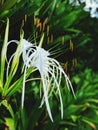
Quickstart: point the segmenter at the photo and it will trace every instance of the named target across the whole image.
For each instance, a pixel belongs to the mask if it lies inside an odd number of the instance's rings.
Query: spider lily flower
[[[75,97],[74,91],[70,81],[66,74],[61,66],[58,61],[53,58],[50,57],[51,55],[52,54],[41,47],[33,44],[24,39],[22,39],[22,42],[18,51],[22,56],[23,62],[22,73],[24,74],[23,78],[22,95],[22,109],[24,105],[24,102],[25,88],[26,76],[26,72],[28,68],[33,67],[34,69],[39,71],[43,87],[43,94],[44,92],[42,99],[40,107],[42,107],[45,102],[46,106],[49,116],[52,122],[53,120],[52,114],[49,103],[49,98],[51,95],[53,91],[57,91],[56,92],[59,96],[59,98],[61,106],[61,118],[63,118],[63,103],[61,94],[60,87],[62,76],[66,77],[65,78],[66,83],[69,90],[71,89],[73,93],[74,97]],[[16,51],[11,57],[8,62],[8,67],[7,76],[9,71],[9,66],[11,61],[16,53]],[[13,42],[14,42],[18,45],[19,42],[15,40],[11,40],[13,41],[8,42],[7,46],[8,45]]]
[[[39,46],[29,46],[27,53],[26,51],[24,52],[23,50],[23,56],[24,64],[23,68],[24,74],[23,86],[22,97],[22,106],[23,108],[24,101],[25,85],[26,76],[26,72],[27,68],[32,67],[36,68],[39,71],[41,78],[42,81],[44,94],[42,99],[40,107],[42,107],[43,103],[45,102],[48,113],[51,120],[53,121],[53,120],[50,107],[49,102],[49,94],[50,96],[52,92],[56,90],[56,91],[59,95],[61,107],[61,116],[63,119],[63,105],[62,98],[60,90],[60,86],[62,75],[65,77],[66,83],[68,87],[69,90],[71,88],[72,91],[74,96],[75,96],[73,88],[70,81],[62,68],[58,61],[53,58],[50,58],[51,54],[47,51]],[[24,39],[23,41],[23,45],[27,44],[29,45],[30,43]]]

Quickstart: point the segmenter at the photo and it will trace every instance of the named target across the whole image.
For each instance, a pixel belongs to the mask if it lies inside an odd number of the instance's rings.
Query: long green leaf
[[[4,73],[5,65],[6,55],[5,51],[6,51],[8,39],[9,29],[9,19],[7,19],[7,23],[5,33],[4,41],[2,50],[1,55],[1,67],[0,78],[2,86],[1,84],[2,88],[3,86]]]
[[[10,72],[6,82],[3,89],[3,94],[1,95],[5,96],[9,87],[9,86],[11,82],[14,77],[14,76],[16,73],[18,68],[20,56],[21,54],[21,50],[20,52],[21,48],[21,44],[23,39],[24,33],[25,32],[21,31],[20,41],[16,51],[15,54],[14,58],[13,58]]]

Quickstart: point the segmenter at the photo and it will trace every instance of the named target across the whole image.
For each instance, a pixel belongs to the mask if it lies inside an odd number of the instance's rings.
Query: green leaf
[[[3,118],[5,119],[5,123],[9,130],[17,130],[15,128],[15,124],[13,119],[11,118]]]
[[[41,48],[43,43],[44,38],[44,34],[43,34],[40,40],[39,45]]]
[[[21,46],[24,35],[23,29],[22,31],[21,29],[20,35],[20,39],[17,49],[15,53],[15,55],[12,62],[11,71],[11,72],[14,76],[16,72],[19,64],[19,61],[21,53]]]
[[[5,33],[4,41],[2,50],[1,55],[1,67],[0,72],[1,70],[0,74],[0,78],[1,82],[2,85],[1,85],[3,88],[3,84],[4,72],[5,67],[6,53],[5,54],[6,51],[8,39],[9,29],[9,19],[7,19],[7,23]]]
[[[83,122],[87,123],[87,124],[93,128],[93,130],[97,130],[95,124],[86,118],[82,118]]]
[[[15,53],[15,55],[12,61],[11,68],[11,69],[7,78],[7,80],[4,86],[2,95],[5,96],[6,96],[6,94],[8,90],[9,86],[11,83],[12,79],[13,79],[15,74],[16,74],[18,67],[21,54],[21,46],[24,34],[24,33],[21,29],[20,41],[18,45],[17,49]]]
[[[14,119],[14,114],[13,110],[11,106],[7,101],[8,100],[2,100],[0,104],[0,107],[2,105],[6,107],[6,108],[9,112],[13,119]]]
[[[76,124],[70,121],[69,122],[65,120],[62,121],[61,120],[59,124],[62,125],[67,125],[74,126],[78,126]]]
[[[21,109],[20,111],[21,115],[22,128],[24,130],[26,130],[27,122],[28,118],[27,118],[25,109]]]

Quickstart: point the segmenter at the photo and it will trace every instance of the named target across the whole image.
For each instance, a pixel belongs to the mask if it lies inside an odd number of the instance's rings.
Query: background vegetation
[[[51,49],[51,52],[56,52],[52,56],[59,61],[70,78],[74,88],[76,96],[75,100],[72,95],[66,88],[62,83],[61,88],[64,105],[64,119],[60,119],[60,109],[58,104],[59,102],[58,98],[56,94],[52,95],[50,99],[50,103],[52,110],[54,121],[53,124],[48,116],[45,106],[39,109],[40,102],[39,91],[39,86],[41,85],[39,81],[34,81],[26,83],[27,86],[26,89],[25,106],[23,110],[21,108],[21,84],[22,78],[17,76],[20,72],[20,66],[17,70],[17,74],[13,75],[11,84],[15,84],[13,88],[8,94],[6,91],[4,95],[0,87],[0,130],[39,130],[37,129],[44,130],[48,129],[55,130],[98,130],[98,61],[97,63],[98,55],[98,36],[98,19],[94,18],[91,18],[89,12],[85,12],[82,8],[86,5],[83,3],[79,6],[72,6],[72,4],[69,4],[68,0],[1,0],[0,3],[0,53],[3,46],[5,33],[6,23],[7,18],[9,18],[10,24],[8,36],[8,41],[13,39],[18,40],[20,39],[20,29],[22,28],[24,31],[24,37],[33,43],[35,42],[38,43],[43,32],[45,36],[43,44],[43,48],[47,49]],[[12,47],[9,46],[8,57],[10,57],[13,52],[16,48],[16,46]],[[39,76],[36,72],[30,78],[34,77]],[[6,71],[6,63],[5,65],[5,70],[4,75]],[[3,81],[8,85],[9,82]],[[30,73],[28,70],[28,76]]]

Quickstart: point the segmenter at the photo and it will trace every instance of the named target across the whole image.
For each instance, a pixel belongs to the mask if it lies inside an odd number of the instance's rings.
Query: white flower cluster
[[[79,3],[85,3],[85,7],[84,8],[85,11],[90,12],[90,16],[93,18],[98,18],[98,0],[69,0],[69,3],[73,3],[78,6],[81,4]]]

